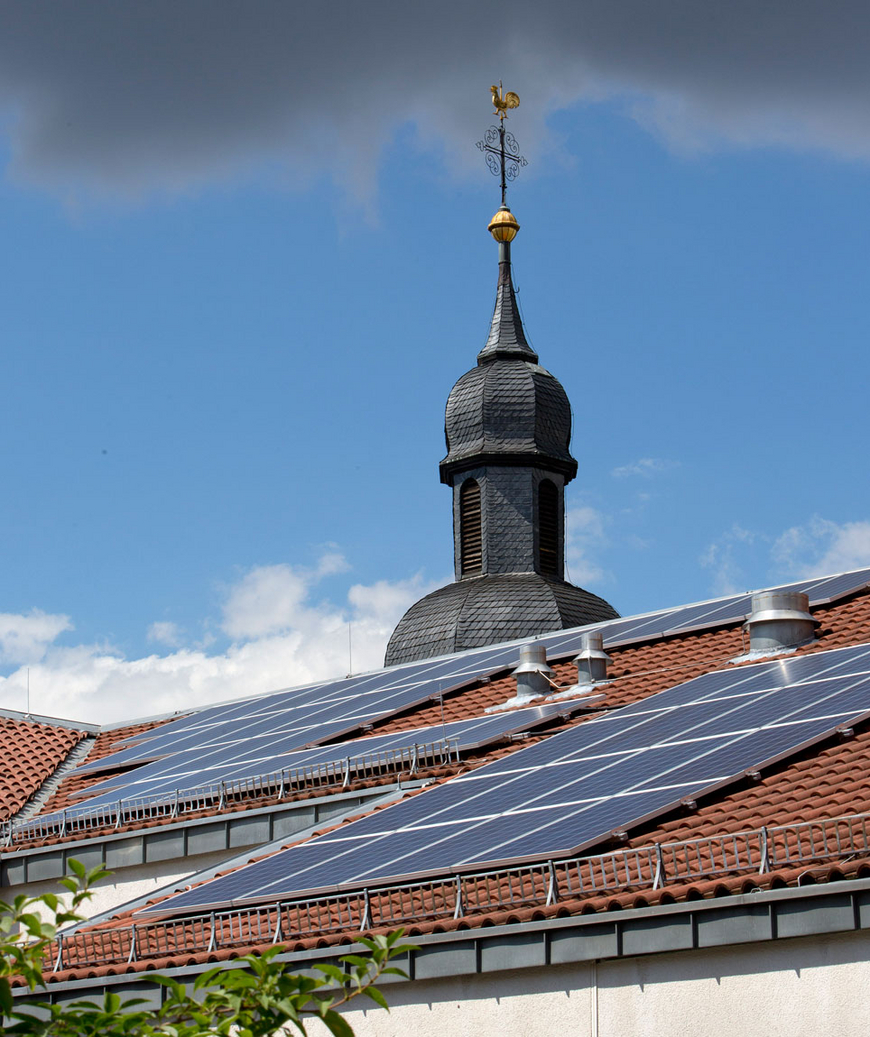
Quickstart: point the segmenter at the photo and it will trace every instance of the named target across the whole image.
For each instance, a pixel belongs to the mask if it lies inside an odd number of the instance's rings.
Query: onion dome
[[[570,404],[564,389],[556,378],[536,363],[517,359],[487,359],[458,379],[448,398],[445,417],[445,433],[448,453],[440,466],[442,482],[457,472],[484,464],[502,463],[536,465],[560,472],[567,481],[576,476],[577,464],[569,452],[572,420]]]
[[[437,656],[616,618],[618,614],[609,603],[595,595],[562,580],[531,572],[505,575],[489,575],[453,583],[434,591],[417,602],[406,612],[391,636],[385,658],[385,666]]]

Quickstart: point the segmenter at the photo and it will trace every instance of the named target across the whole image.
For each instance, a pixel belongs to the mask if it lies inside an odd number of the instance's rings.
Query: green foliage
[[[0,1011],[8,1016],[14,1010],[10,981],[14,976],[23,979],[31,990],[43,984],[43,955],[55,938],[59,929],[81,919],[78,910],[82,903],[90,897],[90,886],[108,873],[100,867],[87,871],[79,861],[71,860],[70,864],[71,876],[60,879],[61,883],[72,895],[69,907],[65,907],[56,895],[48,893],[36,898],[17,896],[11,905],[0,901]],[[51,915],[52,921],[42,919],[45,914]]]
[[[374,984],[385,974],[406,975],[390,961],[414,948],[400,942],[403,930],[361,941],[369,953],[343,956],[336,963],[316,964],[310,972],[298,974],[278,959],[284,948],[277,945],[261,955],[248,955],[199,975],[190,990],[170,977],[149,974],[148,981],[164,987],[161,1008],[153,1009],[141,998],[124,999],[108,991],[100,1002],[82,1001],[61,1006],[12,998],[11,979],[24,979],[31,991],[44,985],[42,974],[44,958],[61,927],[82,919],[77,909],[90,894],[90,886],[108,873],[99,867],[88,872],[79,862],[70,861],[72,876],[60,881],[73,895],[68,909],[51,893],[36,898],[16,897],[11,905],[0,902],[0,1012],[7,1017],[0,1034],[24,1037],[232,1037],[269,1037],[283,1029],[305,1034],[305,1021],[318,1017],[335,1037],[354,1037],[351,1027],[337,1009],[362,994],[381,1007],[388,1008],[383,995]],[[41,920],[47,912],[52,922]]]

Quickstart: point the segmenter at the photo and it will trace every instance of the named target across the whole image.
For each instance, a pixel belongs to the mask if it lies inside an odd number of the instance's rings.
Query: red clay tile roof
[[[66,758],[70,752],[85,736],[85,732],[44,723],[0,717],[0,820],[6,820],[17,812]]]
[[[89,763],[107,756],[113,752],[117,743],[124,739],[143,734],[178,717],[171,717],[166,719],[126,725],[122,727],[100,732],[88,753],[86,758]],[[69,805],[81,802],[72,796],[75,792],[104,780],[107,774],[103,773],[95,775],[79,775],[74,771],[64,777],[54,794],[42,809],[41,814],[65,809]]]
[[[161,719],[130,723],[123,726],[105,730],[100,732],[86,759],[90,762],[103,758],[116,750],[118,743],[129,738],[135,738],[180,718],[181,714],[172,715]]]
[[[749,778],[632,832],[627,849],[712,836],[870,812],[870,724],[862,724],[850,739],[833,738],[773,767],[754,780]],[[758,876],[756,868],[717,877],[678,882],[657,889],[627,884],[612,892],[583,894],[574,887],[561,887],[558,903],[548,906],[540,898],[540,875],[502,877],[503,890],[489,890],[483,900],[465,902],[465,917],[453,920],[450,899],[454,894],[453,882],[432,881],[425,890],[384,890],[380,897],[393,919],[418,915],[409,928],[410,935],[595,911],[605,911],[692,898],[725,896],[751,888],[767,888],[804,881],[826,882],[853,876],[870,876],[870,847],[858,847],[849,859],[834,862],[820,858]],[[613,649],[607,706],[622,706],[708,671],[721,668],[745,650],[742,628],[734,626]],[[255,910],[236,932],[233,946],[207,952],[196,948],[194,919],[169,920],[139,931],[143,954],[154,955],[146,961],[128,963],[131,912],[120,915],[99,929],[108,930],[100,939],[113,942],[124,961],[108,965],[85,964],[51,977],[59,979],[218,960],[243,952],[263,941],[262,932],[274,918],[274,906]],[[806,654],[870,641],[870,593],[813,611],[820,623],[816,641],[797,650]],[[443,700],[445,721],[480,715],[486,708],[506,701],[515,693],[513,679],[506,677],[476,684]],[[289,940],[292,950],[353,939],[361,921],[351,913],[343,923],[314,928],[321,935]],[[442,704],[435,703],[375,726],[381,732],[441,722]],[[555,664],[556,680],[570,684],[577,674],[570,663]],[[492,749],[468,764],[473,766],[514,750],[513,745]],[[332,915],[327,898],[322,899],[326,922]],[[557,867],[559,883],[568,878],[566,868]],[[89,938],[85,929],[80,937],[82,954]],[[787,832],[779,837],[787,844],[795,837]],[[513,902],[511,911],[499,904]]]
[[[605,705],[612,708],[628,704],[703,673],[724,666],[747,648],[742,627],[733,625],[726,628],[685,634],[610,650],[612,661]],[[504,703],[515,694],[515,682],[509,674],[499,678],[474,684],[437,702],[410,710],[373,726],[374,733],[384,733],[431,725],[478,716],[490,707]],[[815,641],[799,649],[800,653],[816,652],[870,640],[870,593],[813,610],[820,623]],[[82,801],[72,796],[74,792],[104,779],[106,774],[79,776],[74,772],[62,781],[57,791],[41,812],[48,813]],[[119,740],[145,732],[168,721],[164,720],[128,726],[100,734],[88,757],[89,761],[105,757]],[[192,818],[232,812],[271,802],[267,799],[252,797],[241,803],[229,803],[220,811],[217,805],[184,815]],[[570,661],[553,664],[556,683],[568,686],[576,679],[576,669]],[[131,830],[169,823],[172,817],[127,822],[125,829]],[[479,764],[492,758],[492,752],[483,751],[472,755],[472,761]],[[313,793],[300,792],[293,797],[307,800]],[[581,714],[569,723],[581,723],[586,717]],[[393,777],[385,776],[379,783],[392,783]],[[62,840],[51,836],[49,843]],[[74,841],[74,835],[62,841]],[[553,727],[547,733],[561,728]]]
[[[388,916],[396,920],[362,930],[366,935],[395,929],[405,913],[414,910],[422,920],[405,925],[408,938],[432,933],[466,931],[558,917],[618,911],[693,900],[721,898],[753,891],[870,877],[870,853],[858,857],[820,865],[784,868],[765,873],[743,873],[670,884],[654,889],[625,886],[617,891],[584,896],[564,894],[565,869],[556,869],[561,896],[556,903],[546,904],[540,882],[536,890],[529,880],[523,889],[505,876],[499,889],[488,883],[483,892],[490,905],[479,908],[466,900],[464,915],[453,918],[453,883],[430,890],[428,898],[412,903],[411,895],[386,894]],[[146,926],[135,926],[135,952],[131,954],[135,920],[131,911],[118,914],[109,924],[82,931],[64,941],[63,968],[53,973],[54,953],[46,958],[47,981],[56,982],[220,962],[250,951],[262,951],[271,946],[279,919],[277,907],[267,905],[261,910],[210,919],[182,918]],[[354,942],[361,930],[361,903],[355,910],[339,904],[330,913],[335,932],[324,925],[316,936],[283,932],[282,944],[291,952]],[[444,908],[441,918],[426,917],[427,908],[434,904]],[[505,906],[492,906],[499,897]],[[281,924],[287,926],[286,909]]]

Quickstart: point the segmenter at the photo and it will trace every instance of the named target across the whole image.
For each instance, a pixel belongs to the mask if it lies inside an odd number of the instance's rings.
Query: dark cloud
[[[182,189],[276,165],[295,181],[327,173],[342,182],[371,187],[382,147],[402,124],[414,124],[423,143],[444,147],[450,161],[469,162],[468,146],[485,118],[487,85],[500,76],[523,96],[523,105],[545,113],[581,100],[623,96],[628,111],[680,147],[779,144],[866,159],[870,154],[870,75],[867,62],[870,4],[844,2],[669,0],[602,0],[409,3],[405,0],[82,0],[6,0],[0,15],[0,106],[9,132],[12,176],[53,189],[129,193]],[[523,120],[523,145],[534,146],[535,119]]]

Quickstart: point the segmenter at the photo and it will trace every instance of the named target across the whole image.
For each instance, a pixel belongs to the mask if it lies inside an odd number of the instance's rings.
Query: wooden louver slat
[[[460,488],[460,561],[461,575],[477,573],[482,572],[482,531],[480,486],[474,479],[467,479]]]
[[[538,514],[539,558],[540,572],[549,575],[559,575],[559,538],[558,491],[554,483],[549,480],[541,480],[538,491]]]

